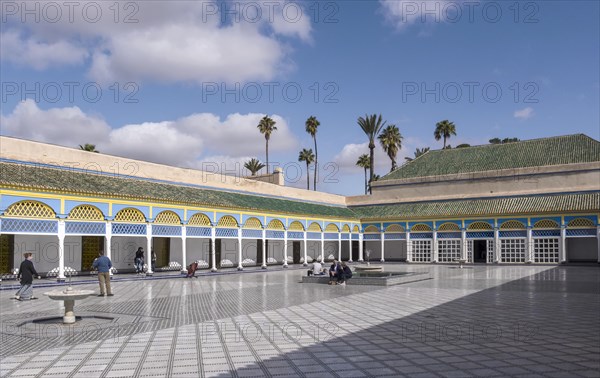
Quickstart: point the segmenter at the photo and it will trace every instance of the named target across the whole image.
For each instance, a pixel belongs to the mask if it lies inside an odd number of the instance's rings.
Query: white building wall
[[[186,252],[187,260],[188,264],[198,260],[204,260],[210,264],[210,257],[209,253],[210,245],[210,239],[201,238],[187,238],[187,248]]]
[[[177,263],[182,264],[183,259],[182,250],[182,239],[178,237],[171,237],[170,240],[170,250],[169,263],[174,261],[175,262],[179,262]]]
[[[111,242],[111,259],[114,267],[118,270],[134,270],[134,263],[135,253],[139,247],[143,247],[144,251],[145,262],[149,261],[147,249],[146,237],[134,236],[113,236]]]

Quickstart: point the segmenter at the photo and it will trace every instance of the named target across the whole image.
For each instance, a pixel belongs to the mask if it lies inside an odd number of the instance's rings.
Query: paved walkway
[[[0,349],[0,375],[8,377],[182,377],[354,377],[373,376],[448,377],[489,376],[598,377],[600,373],[600,271],[597,267],[476,266],[463,269],[447,266],[385,264],[386,270],[411,271],[430,270],[435,279],[390,287],[300,284],[301,270],[271,270],[263,273],[208,276],[192,279],[130,280],[114,282],[115,297],[91,297],[76,304],[76,314],[84,317],[76,326],[67,327],[53,323],[52,318],[37,324],[28,321],[62,315],[62,304],[43,297],[44,288],[33,289],[40,299],[28,302],[11,301],[12,291],[0,291],[1,338]],[[90,283],[75,288],[98,290],[97,285]]]

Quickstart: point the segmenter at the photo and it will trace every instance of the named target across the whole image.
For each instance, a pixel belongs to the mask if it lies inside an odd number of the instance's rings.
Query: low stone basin
[[[63,318],[63,324],[72,324],[76,322],[76,317],[74,314],[74,304],[76,300],[81,300],[86,298],[94,294],[94,290],[73,290],[70,286],[65,290],[56,290],[44,293],[47,296],[51,299],[56,300],[60,300],[64,301],[65,311]]]
[[[360,265],[358,266],[357,266],[353,269],[357,272],[379,272],[383,271],[383,267],[382,266],[368,265]]]

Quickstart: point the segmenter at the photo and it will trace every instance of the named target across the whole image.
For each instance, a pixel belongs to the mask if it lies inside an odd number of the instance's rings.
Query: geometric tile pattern
[[[566,236],[571,237],[575,237],[579,236],[582,237],[589,236],[593,237],[596,236],[597,229],[567,229],[566,232]]]
[[[55,218],[56,216],[55,212],[48,206],[40,202],[27,200],[15,203],[9,206],[4,215],[9,216],[32,218]]]
[[[303,232],[293,231],[288,231],[288,239],[302,239],[304,238],[304,234]]]
[[[267,240],[268,239],[284,239],[285,237],[285,231],[277,231],[270,229],[269,229],[265,232]],[[269,224],[273,224],[276,220],[274,220]],[[276,223],[272,226],[274,227],[278,224]]]
[[[2,232],[7,233],[15,232],[16,233],[58,233],[58,221],[42,220],[14,219],[7,218],[3,218],[1,226],[2,226]]]
[[[462,235],[461,232],[438,232],[437,236],[439,240],[440,239],[461,239]],[[469,232],[466,233],[469,234]]]
[[[363,234],[363,240],[380,240],[381,238],[381,234]]]
[[[499,237],[502,238],[522,238],[527,237],[527,231],[523,230],[524,231],[499,231]]]
[[[199,227],[187,226],[186,229],[186,236],[205,237],[211,237],[211,228],[207,227]]]
[[[477,232],[466,232],[466,238],[469,239],[493,238],[494,238],[494,232],[492,231],[479,231]],[[503,234],[510,233],[507,231],[501,231],[501,233],[505,233]]]
[[[551,236],[560,237],[560,229],[552,230],[538,230],[534,229],[533,231],[532,229],[532,236],[535,237],[549,237]]]
[[[410,236],[411,239],[432,239],[433,237],[433,233],[422,232],[420,233],[411,233]]]
[[[406,238],[406,233],[389,233],[387,232],[384,234],[385,240],[405,240]]]
[[[324,234],[324,239],[329,240],[338,240],[339,236],[339,234],[338,233],[326,232]]]
[[[65,224],[65,233],[68,234],[96,235],[104,235],[106,232],[106,223],[102,222],[80,222],[66,221]]]
[[[236,228],[216,228],[215,233],[216,237],[231,238],[237,237],[238,235],[238,229]]]
[[[172,226],[156,224],[153,224],[152,229],[152,234],[156,236],[181,236],[182,234],[182,227],[180,226]]]
[[[146,235],[146,224],[141,224],[119,223],[112,223],[112,234],[127,235]]]
[[[118,318],[112,327],[101,326],[79,333],[56,332],[56,326],[26,332],[14,327],[14,322],[60,314],[60,306],[44,297],[32,302],[9,301],[12,292],[0,291],[0,312],[4,324],[0,349],[0,375],[8,377],[317,377],[533,377],[596,377],[600,371],[600,325],[597,319],[600,271],[586,267],[502,266],[475,266],[468,269],[455,269],[445,266],[401,265],[385,264],[385,269],[429,270],[434,279],[384,288],[358,285],[336,286],[297,283],[303,271],[271,268],[268,273],[238,274],[216,276],[204,275],[195,280],[175,279],[114,281],[115,297],[88,299],[75,307],[82,314],[104,314]],[[81,286],[97,290],[95,283]]]
[[[319,232],[306,232],[306,238],[309,240],[321,240],[321,233]]]

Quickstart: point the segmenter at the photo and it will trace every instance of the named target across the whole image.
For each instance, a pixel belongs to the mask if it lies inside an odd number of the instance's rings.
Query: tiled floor
[[[42,296],[43,292],[57,288],[39,288],[34,290],[38,300],[27,302],[11,301],[12,291],[0,291],[1,334],[0,353],[0,376],[12,377],[184,377],[354,377],[375,376],[446,377],[489,376],[600,377],[600,271],[599,267],[477,266],[462,270],[451,266],[405,265],[385,264],[386,270],[411,271],[430,270],[435,279],[390,287],[364,286],[334,286],[299,283],[303,271],[272,268],[263,273],[204,276],[197,279],[130,280],[114,282],[115,298],[91,297],[76,304],[76,314],[84,316],[84,320],[72,328],[54,324],[22,324],[29,320],[62,315],[62,304]],[[83,284],[75,288],[98,290],[96,284]]]

